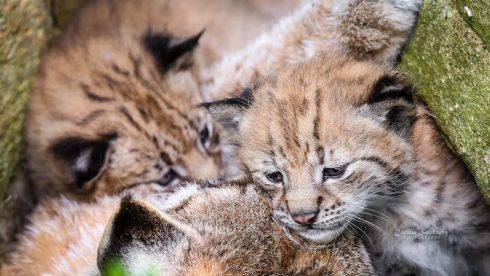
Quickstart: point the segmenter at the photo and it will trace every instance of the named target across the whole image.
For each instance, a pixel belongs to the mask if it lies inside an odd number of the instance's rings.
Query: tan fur
[[[28,174],[33,180],[36,194],[64,192],[88,193],[91,197],[98,193],[113,193],[125,186],[157,179],[168,166],[161,163],[160,152],[164,152],[183,177],[205,178],[217,175],[218,164],[216,147],[203,151],[197,147],[199,132],[206,124],[212,124],[205,113],[193,107],[202,100],[195,75],[217,60],[225,53],[241,46],[269,24],[274,17],[268,19],[269,13],[260,11],[261,5],[223,0],[208,1],[192,0],[178,1],[160,0],[130,1],[97,0],[91,1],[83,7],[66,31],[44,57],[42,65],[28,103],[25,127],[26,149],[28,164]],[[96,140],[108,134],[116,134],[118,138],[111,140],[111,152],[106,169],[91,183],[78,192],[65,164],[53,155],[52,146],[66,137],[73,137]],[[155,62],[143,45],[142,41],[146,33],[162,33],[172,38],[190,37],[203,29],[207,29],[195,56],[196,66],[184,71],[170,71],[162,75],[155,67]],[[292,0],[281,4],[287,10],[294,6],[296,2]],[[230,35],[223,35],[226,27]],[[246,19],[248,28],[243,27]]]
[[[25,125],[25,135],[27,168],[26,177],[31,181],[20,181],[13,184],[9,204],[12,208],[2,217],[1,242],[8,242],[20,226],[24,213],[43,195],[55,195],[61,193],[79,200],[93,199],[101,194],[118,192],[124,187],[161,179],[170,167],[176,170],[182,178],[205,178],[217,175],[221,164],[217,145],[219,137],[209,117],[203,112],[194,108],[201,98],[196,79],[199,73],[218,60],[226,53],[240,48],[279,17],[293,9],[300,2],[296,0],[280,1],[181,0],[133,0],[98,0],[89,2],[82,7],[62,36],[54,42],[43,58],[41,67],[28,102]],[[109,153],[102,172],[81,188],[77,186],[71,172],[71,164],[54,156],[52,148],[58,142],[68,138],[92,140],[100,139],[109,134],[117,134],[117,139],[110,139]],[[173,38],[186,38],[206,29],[193,56],[194,64],[189,70],[179,71],[173,70],[163,75],[156,70],[153,59],[142,45],[142,39],[146,32],[162,32]],[[206,125],[210,128],[211,142],[206,150],[199,146],[199,132]],[[160,152],[168,155],[173,165],[169,166],[162,161]],[[86,95],[88,91],[102,100],[95,101]],[[16,217],[17,223],[12,223],[12,216]],[[2,251],[7,251],[7,246],[2,246]],[[128,120],[128,114],[135,122]]]
[[[60,56],[52,51],[53,58],[46,62],[41,72],[42,77],[36,87],[42,91],[53,91],[63,86],[62,92],[70,91],[70,98],[38,93],[40,97],[33,96],[30,101],[28,117],[27,138],[31,152],[31,169],[34,173],[33,178],[40,180],[38,189],[45,193],[49,188],[54,192],[73,190],[73,185],[66,185],[72,182],[62,165],[57,164],[46,152],[50,142],[56,139],[56,135],[74,134],[93,139],[110,130],[122,130],[126,137],[111,141],[112,157],[108,161],[107,169],[87,188],[92,195],[115,192],[124,186],[149,182],[153,182],[160,171],[155,169],[154,162],[159,148],[149,137],[171,135],[177,145],[166,153],[182,162],[187,177],[207,177],[217,171],[216,160],[209,163],[201,150],[192,146],[199,135],[192,125],[176,131],[169,122],[183,122],[178,112],[163,114],[168,107],[160,104],[166,100],[148,100],[141,96],[157,91],[165,95],[160,98],[171,97],[172,111],[179,110],[185,113],[200,97],[196,93],[199,84],[195,80],[195,71],[177,71],[155,78],[156,73],[147,52],[142,51],[141,46],[133,47],[134,37],[140,35],[146,22],[151,21],[158,9],[154,9],[135,20],[130,20],[130,25],[122,24],[121,31],[111,29],[108,33],[97,25],[89,28],[89,35],[95,28],[100,35],[89,41],[67,38],[61,40],[58,51],[67,56]],[[286,20],[271,31],[270,39],[262,39],[234,57],[224,61],[225,66],[208,72],[231,80],[232,86],[228,82],[210,81],[203,77],[201,84],[210,86],[202,88],[203,93],[220,93],[235,85],[237,77],[240,84],[253,82],[263,76],[282,67],[281,60],[300,62],[313,56],[319,51],[333,49],[331,53],[343,55],[351,52],[349,47],[345,48],[345,43],[333,42],[321,34],[338,30],[325,22],[332,22],[336,26],[347,19],[332,17],[335,11],[340,11],[349,19],[349,11],[355,10],[357,2],[353,1],[347,9],[339,0],[339,5],[332,5],[330,1],[321,1],[311,8],[305,6],[296,16]],[[119,116],[109,116],[109,120],[100,122],[93,120],[90,127],[72,129],[71,122],[82,123],[88,114],[77,107],[85,101],[83,87],[70,85],[71,78],[88,82],[89,88],[94,88],[103,98],[116,96],[131,114],[136,114],[138,124],[145,120],[135,106],[139,103],[157,114],[155,123],[143,124],[142,128],[148,135],[128,130],[135,126],[129,119],[118,120],[122,116],[128,117],[119,109]],[[413,21],[412,8],[409,18],[399,26],[392,26],[399,39],[406,37]],[[394,45],[391,50],[378,56],[380,64],[393,59],[401,45]],[[136,80],[126,78],[126,72],[132,73],[136,69],[141,69],[142,79]],[[189,117],[195,116],[198,125],[207,119],[200,111],[189,112]],[[141,13],[135,12],[146,5],[140,4],[132,10],[128,18],[137,18]],[[102,8],[95,13],[100,15],[101,23],[109,18]],[[127,91],[142,91],[131,95],[128,99],[118,98]],[[103,63],[113,56],[119,57],[114,65]],[[110,40],[111,36],[124,34],[124,40]],[[381,43],[374,51],[383,53],[386,45]],[[62,72],[44,69],[50,64],[51,68],[64,68]],[[104,73],[110,73],[116,82],[106,80]],[[128,150],[134,146],[141,147],[137,151],[141,156]],[[84,33],[84,27],[74,25],[73,29]],[[203,260],[204,267],[218,268]],[[82,72],[79,76],[72,76],[66,72]],[[141,68],[137,68],[135,60],[145,65]],[[244,61],[251,61],[248,66],[239,65]],[[53,111],[42,108],[44,103]],[[151,25],[158,31],[159,25]],[[255,69],[259,63],[262,69]],[[358,27],[364,24],[362,19]],[[133,24],[136,20],[142,24]],[[313,47],[304,47],[305,43]],[[366,45],[371,45],[368,38]],[[299,259],[308,260],[307,256]],[[45,144],[36,145],[38,141]]]
[[[317,275],[372,275],[372,269],[364,247],[352,234],[346,234],[327,247],[304,243],[300,246],[294,242],[301,239],[297,236],[287,237],[278,223],[271,219],[272,211],[269,200],[251,185],[243,183],[220,183],[217,187],[208,187],[204,184],[189,184],[163,200],[157,194],[146,198],[149,202],[124,199],[119,210],[114,213],[99,250],[99,261],[103,261],[111,253],[122,254],[120,260],[128,273],[135,274],[149,268],[167,275],[283,275],[287,273]],[[2,275],[98,275],[95,265],[97,248],[102,236],[102,228],[109,219],[121,197],[102,197],[94,204],[77,203],[64,199],[52,200],[41,206],[32,217],[37,223],[36,228],[31,228],[21,240],[21,244],[8,264],[2,268]],[[130,222],[123,225],[113,224],[123,215],[129,215],[138,221],[147,221],[134,226]],[[132,234],[133,239],[113,244],[118,237],[115,233]],[[144,247],[140,244],[140,237],[150,243]],[[63,230],[71,229],[74,224],[79,226],[69,234]],[[136,207],[142,210],[132,214],[131,207]],[[177,203],[169,207],[170,202]],[[155,238],[161,241],[154,243]]]
[[[205,71],[201,78],[202,88],[207,99],[217,99],[230,96],[231,92],[246,86],[250,86],[267,76],[290,64],[302,63],[322,54],[353,57],[359,60],[367,60],[392,67],[404,44],[411,33],[421,1],[417,0],[370,1],[360,0],[339,1],[335,0],[314,0],[306,3],[295,13],[283,19],[269,31],[264,33],[244,49],[225,58],[211,70]]]
[[[89,275],[89,271],[96,272],[96,267],[94,261],[97,245],[113,210],[117,205],[119,201],[117,197],[102,197],[95,203],[77,203],[66,198],[52,199],[40,203],[40,207],[32,214],[30,220],[36,222],[35,227],[31,226],[20,239],[16,252],[9,257],[11,264],[5,264],[1,269],[0,275]]]
[[[238,146],[238,154],[246,169],[271,197],[277,219],[304,238],[320,243],[329,242],[345,230],[359,230],[380,257],[378,268],[382,274],[395,270],[426,275],[465,275],[469,272],[484,275],[488,268],[483,264],[489,259],[490,233],[486,227],[490,224],[488,209],[473,179],[461,161],[451,153],[443,141],[432,118],[424,105],[413,93],[413,89],[400,73],[371,62],[361,62],[339,57],[326,56],[310,62],[278,71],[253,89],[251,96],[242,99],[242,107],[235,99],[207,105],[219,120],[222,115],[234,118],[238,129],[233,131],[233,140]],[[424,231],[445,231],[443,235],[428,236],[420,235],[411,237],[397,234],[408,229],[420,234]],[[300,224],[294,217],[302,214],[316,214],[309,225]],[[274,172],[280,173],[283,180],[274,182],[267,176]],[[325,169],[335,169],[341,172],[336,176],[325,176]]]

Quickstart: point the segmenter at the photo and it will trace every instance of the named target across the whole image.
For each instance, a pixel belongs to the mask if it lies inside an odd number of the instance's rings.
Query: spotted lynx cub
[[[268,198],[247,181],[240,183],[218,183],[218,187],[203,187],[193,184],[180,190],[164,200],[158,200],[154,208],[143,202],[136,202],[123,199],[119,210],[107,229],[99,251],[99,267],[103,267],[105,261],[118,258],[133,275],[144,266],[153,268],[161,274],[170,275],[340,275],[374,275],[363,243],[351,233],[340,237],[332,244],[324,246],[307,243],[297,244],[298,237],[294,235],[289,236],[278,222],[272,219],[272,210]]]
[[[1,275],[98,275],[97,262],[101,272],[107,272],[110,266],[120,265],[128,275],[305,275],[375,275],[366,250],[360,239],[351,233],[347,233],[330,245],[321,245],[304,242],[298,243],[301,238],[284,230],[280,223],[272,219],[272,208],[267,197],[252,184],[245,182],[222,183],[218,186],[210,186],[206,183],[189,184],[168,196],[147,196],[146,200],[115,197],[100,197],[95,204],[73,202],[65,199],[50,201],[35,213],[37,227],[24,236],[20,253],[14,255],[16,261],[1,268]],[[104,227],[110,221],[97,251]],[[66,233],[64,228],[71,228],[75,223],[78,227]]]
[[[245,170],[271,197],[275,218],[288,228],[304,238],[317,243],[328,243],[346,231],[358,230],[370,248],[378,272],[383,275],[487,275],[490,271],[490,211],[466,167],[445,145],[431,115],[402,74],[384,65],[351,57],[327,54],[302,64],[290,66],[263,79],[237,97],[204,104],[215,118],[227,129]]]

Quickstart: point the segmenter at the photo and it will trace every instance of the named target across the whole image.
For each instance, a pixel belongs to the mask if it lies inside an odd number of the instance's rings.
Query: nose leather
[[[296,222],[302,225],[310,225],[314,223],[319,212],[318,209],[317,211],[311,212],[303,213],[292,215],[292,219]]]

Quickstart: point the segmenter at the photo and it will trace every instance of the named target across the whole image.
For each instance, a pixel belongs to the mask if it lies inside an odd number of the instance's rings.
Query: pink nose
[[[318,212],[319,211],[314,211],[316,212],[304,213],[299,214],[295,215],[292,215],[292,219],[298,223],[304,225],[309,225],[314,223],[316,219]]]

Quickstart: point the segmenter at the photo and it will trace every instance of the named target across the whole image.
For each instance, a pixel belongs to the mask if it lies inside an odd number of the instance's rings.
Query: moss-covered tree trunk
[[[402,69],[408,73],[416,84],[420,93],[424,98],[453,151],[463,159],[473,173],[486,199],[490,203],[490,2],[486,0],[425,0],[418,21],[418,26],[403,58]]]
[[[22,111],[31,82],[32,77],[40,60],[40,54],[47,41],[47,34],[50,29],[50,21],[42,0],[0,0],[0,82],[1,86],[0,97],[0,198],[4,199],[5,190],[14,173],[20,154]]]
[[[23,221],[23,216],[18,214],[30,209],[27,203],[18,199],[19,195],[9,189],[13,184],[13,179],[21,154],[21,136],[23,116],[23,109],[32,80],[40,60],[42,52],[50,38],[55,34],[55,30],[64,28],[68,17],[63,15],[70,15],[82,0],[0,0],[0,134],[0,265],[3,256],[9,249],[8,243],[11,239],[13,234]]]

